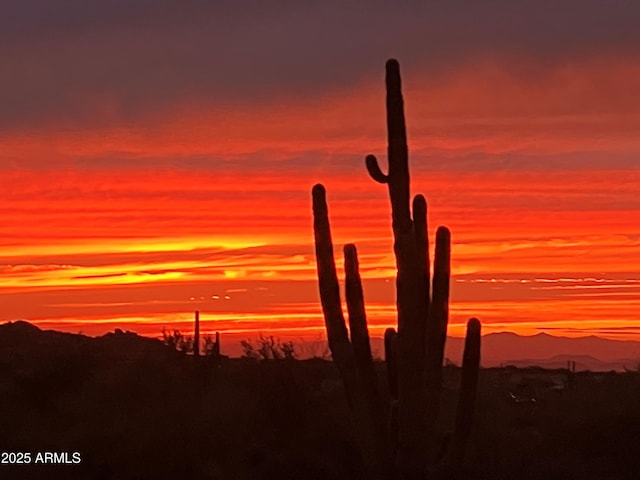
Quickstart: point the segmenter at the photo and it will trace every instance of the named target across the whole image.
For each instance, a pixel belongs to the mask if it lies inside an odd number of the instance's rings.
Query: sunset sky
[[[364,166],[365,154],[374,153],[386,164],[384,62],[392,56],[400,61],[404,86],[413,192],[427,196],[431,238],[439,224],[452,229],[451,334],[460,335],[469,316],[481,318],[484,332],[510,331],[522,334],[591,335],[640,340],[640,10],[639,3],[613,0],[517,1],[397,1],[347,2],[154,0],[4,0],[0,24],[0,322],[26,319],[41,327],[97,335],[120,328],[158,337],[163,327],[190,330],[194,310],[200,310],[204,331],[220,331],[237,340],[261,333],[287,338],[319,339],[324,330],[316,280],[310,190],[319,181],[326,186],[336,251],[351,241],[358,245],[370,326],[375,336],[395,322],[394,264],[387,190],[369,179]]]

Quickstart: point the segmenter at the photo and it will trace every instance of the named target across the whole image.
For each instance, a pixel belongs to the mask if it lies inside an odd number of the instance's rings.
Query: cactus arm
[[[348,244],[344,248],[345,282],[345,293],[348,313],[350,334],[357,368],[366,389],[370,395],[377,395],[377,383],[372,356],[364,302],[363,291],[359,270],[359,266],[356,245]]]
[[[390,473],[392,464],[389,449],[383,407],[378,390],[377,379],[374,367],[367,324],[362,285],[359,270],[356,245],[350,244],[344,247],[345,275],[345,293],[349,318],[349,326],[352,346],[362,391],[362,400],[359,405],[359,414],[369,430],[364,432],[368,443],[367,451],[376,476],[386,479]]]
[[[326,192],[323,186],[319,184],[314,186],[312,191],[313,205],[315,249],[320,294],[322,307],[325,318],[330,344],[338,345],[344,342],[348,342],[348,334],[342,311],[340,300],[340,292],[333,252],[333,246],[328,215],[328,209],[326,201]]]
[[[460,392],[455,425],[451,457],[451,462],[455,465],[461,465],[463,461],[469,436],[472,429],[475,411],[480,362],[481,340],[481,323],[476,317],[468,320],[463,359]]]
[[[445,227],[439,227],[436,233],[436,242],[432,290],[432,300],[429,309],[429,316],[427,324],[427,335],[425,376],[427,388],[427,427],[433,432],[438,414],[442,383],[442,370],[447,329],[450,273],[450,231]]]
[[[412,206],[414,226],[414,234],[416,239],[417,253],[417,260],[418,268],[423,278],[423,282],[427,282],[425,291],[427,300],[429,300],[430,280],[430,267],[429,248],[427,222],[427,205],[425,197],[419,194],[414,197]]]
[[[357,374],[354,355],[349,340],[340,300],[340,290],[333,253],[333,249],[326,198],[325,187],[317,183],[312,190],[314,226],[315,249],[320,296],[330,350],[334,361],[341,374],[350,406],[354,407],[357,395]]]
[[[366,167],[369,174],[373,180],[379,183],[383,184],[387,184],[389,181],[389,177],[383,173],[379,166],[377,159],[374,155],[367,155],[365,162]]]
[[[336,272],[326,199],[325,188],[319,184],[312,189],[315,245],[318,278],[321,302],[329,344],[333,359],[342,379],[350,409],[354,415],[356,433],[359,439],[363,459],[369,470],[370,478],[382,480],[390,478],[391,464],[384,434],[384,424],[376,408],[376,398],[363,388],[363,380],[359,377],[355,354],[349,339],[341,306],[339,285]]]
[[[436,234],[436,240],[434,266],[433,281],[433,290],[431,306],[433,313],[432,317],[433,321],[434,340],[435,344],[434,366],[439,367],[435,370],[440,373],[439,384],[441,383],[441,377],[449,314],[449,301],[451,266],[451,235],[449,229],[445,227],[438,227]]]
[[[422,363],[425,364],[427,325],[430,300],[430,266],[427,222],[427,206],[425,197],[422,195],[415,195],[412,206],[414,234],[416,243],[417,257],[416,265],[418,269],[419,281],[418,289],[419,291],[419,308],[418,319],[420,323],[420,338],[422,342],[421,348],[423,357]]]

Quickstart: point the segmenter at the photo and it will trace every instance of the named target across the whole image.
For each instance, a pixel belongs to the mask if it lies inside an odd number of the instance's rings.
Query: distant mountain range
[[[576,370],[607,371],[613,370],[620,371],[626,369],[637,370],[640,363],[640,342],[630,341],[611,340],[593,336],[574,338],[554,336],[543,333],[531,336],[523,336],[508,332],[486,334],[482,338],[482,347],[481,362],[483,367],[491,367],[511,365],[520,367],[531,366],[540,366],[546,368],[567,368],[567,361],[576,361]],[[445,357],[455,364],[461,364],[464,342],[464,338],[448,337],[445,349]],[[382,339],[374,339],[372,345],[378,356],[382,356],[383,348]]]
[[[575,361],[577,370],[610,371],[637,370],[640,365],[640,342],[611,340],[593,336],[574,338],[554,336],[543,333],[531,336],[524,336],[506,332],[489,334],[482,337],[482,355],[481,362],[484,367],[490,367],[512,365],[520,367],[531,366],[540,366],[546,368],[566,368],[569,361]],[[23,320],[0,325],[0,353],[18,351],[23,354],[38,354],[45,350],[53,350],[60,351],[69,349],[88,348],[95,352],[96,348],[112,354],[131,356],[142,356],[151,351],[164,350],[160,341],[140,336],[130,332],[123,333],[119,330],[96,338],[41,329]],[[464,338],[448,337],[444,356],[455,364],[461,364]],[[233,356],[239,356],[241,352],[240,345],[232,345],[224,342],[223,333],[223,353]],[[382,356],[383,350],[382,338],[373,338],[372,347],[377,356]]]
[[[613,340],[592,336],[573,338],[554,336],[543,333],[531,336],[523,336],[507,332],[484,335],[482,339],[482,366],[512,365],[519,366],[528,366],[535,365],[547,368],[565,368],[568,361],[576,361],[576,370],[604,371],[629,369],[636,370],[640,363],[640,342]],[[448,338],[445,356],[458,365],[461,362],[464,338]]]

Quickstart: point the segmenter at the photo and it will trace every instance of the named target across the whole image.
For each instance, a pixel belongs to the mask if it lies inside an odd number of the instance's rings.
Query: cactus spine
[[[450,267],[450,232],[445,226],[437,229],[433,276],[431,281],[427,220],[427,204],[423,195],[417,195],[410,207],[410,183],[406,131],[399,65],[396,60],[389,60],[386,65],[388,155],[389,173],[384,175],[374,155],[366,156],[366,169],[375,181],[387,185],[392,209],[392,224],[397,272],[396,283],[397,331],[388,328],[385,334],[385,353],[391,402],[388,422],[383,421],[384,411],[380,403],[371,355],[364,303],[355,245],[346,245],[345,250],[346,295],[350,329],[346,327],[341,305],[324,186],[317,184],[312,189],[315,245],[320,295],[330,349],[335,363],[341,375],[354,419],[363,457],[373,475],[379,478],[391,478],[389,472],[393,471],[401,479],[424,479],[434,458],[436,425],[442,384],[442,370],[448,318]],[[463,366],[462,383],[451,460],[461,461],[472,423],[480,356],[480,322],[473,318],[468,325]]]

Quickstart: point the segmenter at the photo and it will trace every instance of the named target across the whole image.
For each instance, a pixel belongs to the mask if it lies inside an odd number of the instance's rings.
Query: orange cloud
[[[378,81],[293,104],[288,102],[222,108],[209,103],[182,105],[164,116],[132,120],[129,124],[69,130],[51,125],[39,131],[5,131],[0,140],[4,163],[0,183],[0,208],[3,219],[0,259],[0,291],[6,299],[2,320],[23,315],[42,324],[99,332],[121,323],[152,334],[167,322],[187,326],[192,309],[205,298],[215,328],[239,334],[258,329],[316,334],[323,330],[316,290],[311,226],[310,187],[320,180],[327,186],[336,253],[349,241],[359,245],[363,278],[376,287],[368,293],[372,331],[380,333],[393,317],[393,290],[382,282],[394,277],[389,208],[386,190],[366,177],[362,157],[371,151],[385,158],[383,83]],[[426,73],[408,77],[406,93],[414,191],[427,193],[431,232],[442,223],[453,231],[453,272],[457,279],[479,280],[453,286],[452,331],[456,334],[469,316],[481,316],[490,331],[503,328],[527,333],[551,325],[569,332],[581,324],[596,328],[629,328],[637,308],[630,286],[538,285],[536,279],[547,274],[615,277],[640,264],[637,186],[640,182],[635,156],[640,150],[637,132],[640,127],[640,69],[634,57],[578,60],[570,65],[539,74],[494,62],[475,62],[433,79]],[[484,285],[485,276],[519,276],[526,288],[510,284]],[[228,289],[246,290],[252,284],[279,291],[248,294],[240,302]]]

